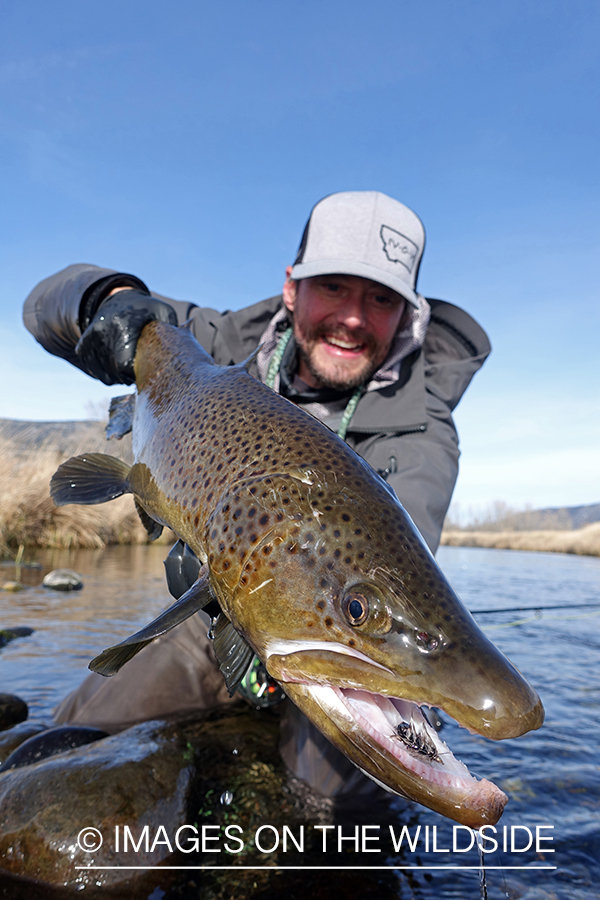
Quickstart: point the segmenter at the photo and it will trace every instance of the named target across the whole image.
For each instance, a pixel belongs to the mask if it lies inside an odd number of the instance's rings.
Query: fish
[[[197,580],[183,596],[145,628],[93,659],[90,669],[111,676],[141,648],[200,609],[211,610],[215,656],[231,693],[237,687],[256,654],[286,694],[328,739],[363,772],[387,790],[415,801],[472,828],[498,822],[508,798],[494,783],[473,776],[430,725],[422,709],[439,708],[471,732],[495,740],[515,737],[542,726],[544,711],[537,693],[480,629],[449,584],[409,516],[388,484],[328,427],[248,374],[249,363],[219,367],[186,329],[152,321],[144,327],[137,344],[134,365],[137,391],[132,420],[133,466],[105,454],[86,454],[63,462],[51,480],[54,503],[100,503],[130,492],[151,538],[168,526],[201,562]]]

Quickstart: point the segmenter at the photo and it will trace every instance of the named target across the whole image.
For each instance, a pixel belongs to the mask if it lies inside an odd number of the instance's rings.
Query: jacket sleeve
[[[42,281],[34,288],[26,299],[23,310],[24,325],[41,345],[49,352],[66,360],[81,369],[82,367],[75,353],[75,347],[82,333],[81,312],[86,306],[86,301],[94,294],[97,306],[115,286],[130,287],[148,291],[145,283],[135,276],[113,270],[85,264],[75,264]],[[174,300],[152,293],[156,297],[174,307],[181,325],[196,306],[187,302]]]

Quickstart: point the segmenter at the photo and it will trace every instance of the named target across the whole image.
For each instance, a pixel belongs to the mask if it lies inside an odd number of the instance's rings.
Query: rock
[[[35,630],[26,626],[16,626],[18,627],[4,629],[0,630],[0,649],[16,638],[31,635]]]
[[[83,582],[80,575],[72,569],[56,569],[47,574],[43,580],[43,586],[55,590],[67,591],[74,590],[80,590],[83,586]]]
[[[87,745],[108,736],[107,732],[94,728],[84,726],[65,725],[47,729],[30,737],[19,745],[4,761],[0,767],[0,773],[32,764],[39,761],[75,748]]]
[[[0,696],[0,730],[6,729],[11,727],[26,720],[28,715],[28,708],[26,703],[21,699],[14,695],[1,693]]]
[[[399,896],[394,872],[312,871],[287,872],[284,884],[277,870],[251,871],[240,866],[287,866],[376,865],[375,854],[322,853],[322,834],[307,823],[333,821],[333,801],[317,803],[305,793],[289,789],[287,772],[278,753],[279,725],[276,714],[254,711],[242,703],[168,722],[147,722],[97,742],[0,775],[0,865],[14,883],[26,878],[45,885],[50,899],[58,890],[84,890],[93,898],[97,887],[102,898],[193,897],[197,900],[269,898],[285,900],[294,895],[328,900],[336,889],[341,895],[390,900]],[[293,846],[266,853],[253,843],[257,829],[266,825],[282,834],[284,824],[296,835],[306,826],[305,852],[298,853]],[[164,866],[226,866],[226,871],[169,871]],[[224,830],[236,825],[232,836],[243,835],[239,854],[228,852],[224,841],[238,848]],[[188,841],[201,838],[205,827],[213,843],[203,851]],[[154,868],[142,874],[123,868],[100,867],[148,866]],[[263,833],[265,844],[274,839],[272,830]],[[93,841],[102,836],[102,844],[93,852]],[[182,826],[179,848],[174,837]],[[123,848],[128,833],[128,850]]]
[[[10,592],[18,592],[24,589],[24,585],[17,581],[6,581],[1,586],[3,591]]]
[[[0,763],[4,762],[15,749],[27,740],[35,735],[47,730],[48,726],[42,722],[36,722],[27,720],[4,731],[0,731]]]
[[[185,821],[193,770],[173,730],[153,722],[140,725],[118,735],[0,775],[0,865],[11,873],[48,882],[55,885],[86,885],[110,884],[132,878],[129,871],[77,871],[76,865],[156,865],[170,855],[163,846],[114,858],[114,826],[128,824],[136,834],[146,823],[161,824],[172,834]],[[77,843],[80,831],[96,828],[106,840],[97,853],[85,852]]]

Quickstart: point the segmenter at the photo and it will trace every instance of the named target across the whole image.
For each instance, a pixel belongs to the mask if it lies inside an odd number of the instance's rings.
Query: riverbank
[[[14,557],[20,546],[67,549],[72,548],[100,549],[113,544],[142,544],[148,542],[147,534],[139,519],[131,495],[97,506],[68,506],[57,508],[49,496],[50,479],[60,464],[70,457],[86,452],[107,453],[132,463],[131,436],[107,442],[103,423],[95,421],[42,423],[0,419],[0,557]],[[596,522],[577,529],[480,531],[445,529],[440,543],[451,546],[465,546],[600,556],[600,523]],[[175,539],[172,533],[166,528],[158,542],[170,543]]]
[[[542,552],[565,553],[579,555],[600,556],[600,523],[594,523],[578,529],[568,530],[508,531],[489,532],[481,531],[443,531],[441,544],[449,546],[476,547]]]
[[[60,464],[70,457],[86,452],[103,452],[132,463],[131,439],[128,435],[121,441],[106,441],[103,424],[97,421],[54,423],[23,422],[0,419],[0,556],[14,557],[21,545],[28,547],[101,549],[112,544],[141,544],[147,542],[147,533],[138,517],[132,496],[125,496],[99,506],[74,506],[56,507],[50,497],[49,489],[50,479]],[[173,542],[172,533],[167,529],[160,542]]]

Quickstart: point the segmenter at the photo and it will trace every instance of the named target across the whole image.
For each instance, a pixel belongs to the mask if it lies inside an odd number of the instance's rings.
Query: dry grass
[[[441,544],[455,546],[482,547],[500,549],[522,550],[538,552],[555,552],[581,555],[600,556],[600,523],[594,523],[578,529],[569,530],[507,531],[496,532],[478,531],[457,531],[445,530],[442,535]]]
[[[139,519],[131,495],[97,506],[74,506],[56,507],[50,497],[49,482],[59,464],[72,455],[94,450],[124,457],[128,456],[128,448],[111,443],[108,447],[101,437],[101,429],[98,425],[99,439],[90,441],[91,429],[82,429],[67,437],[50,432],[47,436],[40,438],[39,428],[32,427],[28,452],[27,433],[16,441],[0,431],[0,555],[13,555],[20,545],[59,548],[102,548],[108,544],[138,544],[147,542],[147,534]],[[173,541],[169,532],[161,538],[161,542]]]

